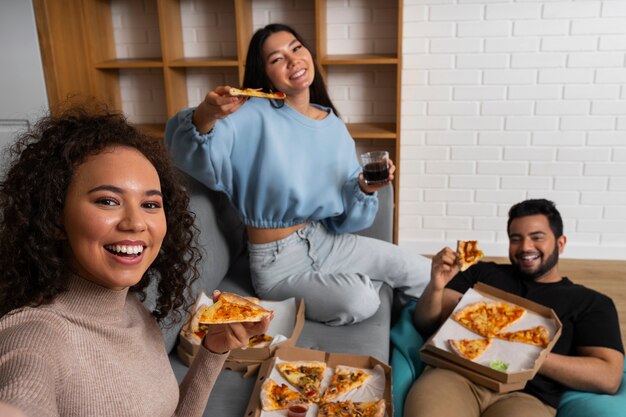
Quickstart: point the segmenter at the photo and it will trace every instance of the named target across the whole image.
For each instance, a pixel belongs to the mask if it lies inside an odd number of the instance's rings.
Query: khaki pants
[[[435,417],[553,417],[557,414],[555,409],[545,404],[535,397],[522,392],[496,393],[469,380],[456,372],[439,368],[427,367],[423,373],[416,381],[407,395],[404,417],[418,417],[422,416]]]

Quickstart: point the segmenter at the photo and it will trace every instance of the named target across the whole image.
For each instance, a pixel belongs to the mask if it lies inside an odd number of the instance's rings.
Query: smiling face
[[[278,91],[284,92],[289,96],[293,96],[304,92],[308,93],[308,88],[313,82],[315,75],[313,60],[311,53],[289,32],[281,31],[270,35],[265,41],[263,48],[263,56],[265,64],[265,70],[268,77],[274,88]]]
[[[126,147],[116,147],[90,157],[75,170],[66,195],[62,221],[68,248],[70,266],[73,272],[85,279],[111,289],[121,289],[137,284],[158,254],[167,230],[159,177],[155,168],[138,150]]]
[[[545,215],[538,214],[521,217],[514,219],[509,226],[509,257],[511,262],[525,278],[541,282],[556,282],[561,280],[557,265],[559,256],[562,252],[566,241],[565,235],[556,238]]]

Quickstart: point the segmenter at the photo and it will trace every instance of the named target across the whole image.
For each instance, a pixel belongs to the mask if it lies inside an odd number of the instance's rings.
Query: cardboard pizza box
[[[343,365],[366,369],[376,369],[381,372],[384,377],[384,386],[382,397],[386,403],[386,417],[393,417],[393,407],[391,377],[391,367],[387,364],[371,356],[334,353],[295,347],[282,347],[277,349],[273,357],[263,362],[257,375],[257,379],[253,390],[245,413],[245,417],[262,417],[276,415],[286,415],[285,410],[281,410],[268,412],[263,411],[260,399],[261,388],[265,380],[273,374],[275,364],[279,361],[318,361],[325,362],[329,368],[333,368],[338,365]],[[311,405],[306,417],[316,417],[317,413],[317,405]]]
[[[269,346],[264,347],[244,348],[231,351],[226,363],[226,367],[233,370],[250,372],[251,365],[258,364],[272,356],[274,351],[279,347],[287,347],[295,345],[302,331],[305,320],[305,309],[304,300],[292,298],[284,301],[271,301],[261,300],[260,304],[269,309],[274,310],[276,314],[269,328],[267,333],[278,340]],[[177,352],[181,361],[189,366],[201,346],[196,339],[189,337],[188,321],[180,332],[179,342]],[[203,301],[200,297],[192,311],[196,311]],[[284,314],[277,313],[280,311],[284,311]]]
[[[521,306],[527,309],[526,315],[503,331],[509,332],[533,327],[538,324],[544,324],[550,331],[550,343],[544,348],[516,342],[509,342],[494,338],[490,347],[483,355],[473,361],[464,358],[453,352],[443,341],[449,338],[478,338],[479,336],[466,329],[451,318],[447,319],[435,333],[424,344],[420,350],[421,360],[430,365],[450,369],[460,373],[473,381],[498,392],[506,392],[523,389],[527,381],[533,378],[561,334],[562,325],[555,312],[551,309],[531,301],[484,284],[479,282],[465,294],[454,311],[483,298],[487,301],[503,301]],[[491,368],[488,364],[494,359],[503,360],[511,365],[505,373]]]

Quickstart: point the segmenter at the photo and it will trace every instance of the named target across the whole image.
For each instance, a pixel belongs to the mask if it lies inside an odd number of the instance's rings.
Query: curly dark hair
[[[158,295],[152,315],[159,321],[169,316],[175,321],[182,317],[181,308],[188,311],[190,303],[190,284],[199,277],[197,265],[201,255],[195,245],[197,230],[194,224],[194,215],[189,209],[189,199],[179,173],[174,167],[161,141],[146,136],[130,125],[123,115],[108,110],[105,106],[81,104],[62,111],[57,115],[44,117],[32,128],[19,136],[9,151],[10,162],[0,188],[0,318],[15,309],[25,306],[36,306],[51,302],[57,294],[65,290],[70,272],[65,253],[65,241],[59,239],[60,225],[66,194],[75,170],[89,157],[116,146],[132,147],[142,153],[156,169],[160,180],[167,226],[167,232],[158,256],[138,283],[129,290],[138,293],[140,299],[145,301],[147,288],[154,279]]]

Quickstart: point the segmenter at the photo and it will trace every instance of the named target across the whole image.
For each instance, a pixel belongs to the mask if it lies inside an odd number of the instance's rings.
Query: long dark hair
[[[311,51],[304,39],[292,28],[284,24],[274,23],[276,24],[270,24],[256,31],[250,41],[246,59],[246,64],[243,83],[243,87],[248,88],[261,88],[265,91],[270,91],[272,86],[265,70],[265,64],[263,54],[263,46],[268,37],[277,32],[286,32],[290,33],[306,48]],[[313,63],[315,74],[313,81],[309,88],[311,102],[326,107],[331,108],[336,115],[339,115],[328,94],[325,83],[315,59],[313,59]],[[282,107],[284,100],[271,101],[275,107]]]
[[[44,117],[31,129],[21,135],[10,149],[11,162],[0,184],[0,293],[0,317],[15,309],[26,306],[36,306],[51,302],[55,296],[66,289],[70,272],[65,253],[65,241],[59,239],[60,225],[67,191],[75,171],[87,158],[117,146],[131,147],[142,153],[156,169],[160,180],[167,226],[167,231],[158,256],[139,282],[129,290],[138,293],[141,300],[146,298],[146,289],[152,280],[156,280],[157,300],[152,314],[159,321],[171,314],[174,321],[181,318],[179,307],[190,308],[189,285],[199,276],[197,265],[200,254],[194,243],[196,234],[193,214],[189,210],[189,198],[165,148],[159,140],[147,137],[128,124],[124,116],[107,110],[103,105],[84,105],[68,108],[57,116]]]

